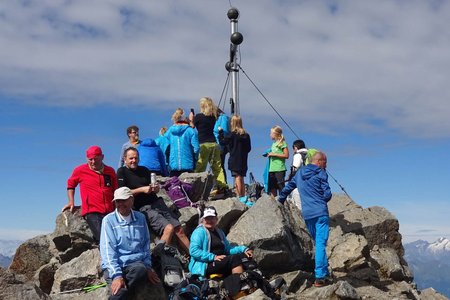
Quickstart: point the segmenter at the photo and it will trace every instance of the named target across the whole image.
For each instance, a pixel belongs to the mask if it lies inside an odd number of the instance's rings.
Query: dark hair
[[[135,131],[139,131],[139,129],[136,125],[132,125],[128,127],[127,130],[127,137],[133,130]]]
[[[128,152],[131,151],[135,151],[137,154],[139,158],[139,153],[137,149],[134,147],[128,147],[124,152],[123,157],[124,155],[124,159],[126,157]]]
[[[293,147],[296,147],[298,149],[306,148],[306,146],[303,140],[299,139],[297,141],[296,139],[293,143]]]

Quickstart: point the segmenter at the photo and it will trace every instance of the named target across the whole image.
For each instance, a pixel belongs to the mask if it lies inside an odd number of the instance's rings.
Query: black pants
[[[137,283],[144,282],[147,278],[147,269],[143,263],[139,261],[137,261],[125,267],[122,271],[122,275],[125,281],[127,288],[121,288],[116,294],[109,297],[110,300],[124,300],[128,299],[129,293],[133,291]],[[105,271],[104,277],[105,277],[109,285],[111,285],[112,280],[110,279],[107,271]]]
[[[220,261],[215,261],[208,263],[206,270],[206,275],[215,274],[223,274],[225,277],[231,274],[232,269],[240,265],[242,265],[242,258],[247,256],[243,253],[240,254],[228,255],[223,259]]]
[[[84,216],[86,220],[91,231],[92,231],[95,243],[99,244],[101,232],[101,227],[102,221],[105,215],[100,213],[89,213]]]

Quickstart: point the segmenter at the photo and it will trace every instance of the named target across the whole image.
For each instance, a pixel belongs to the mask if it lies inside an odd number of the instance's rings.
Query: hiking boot
[[[328,285],[332,283],[332,280],[330,278],[326,277],[324,278],[317,278],[314,283],[314,286],[317,287],[322,287]]]
[[[231,197],[232,193],[228,187],[224,187],[220,188],[216,188],[210,192],[210,194],[211,200],[224,199],[230,197]]]

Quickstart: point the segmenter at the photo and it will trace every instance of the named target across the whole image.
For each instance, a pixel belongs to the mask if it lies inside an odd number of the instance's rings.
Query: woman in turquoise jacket
[[[217,227],[218,219],[216,209],[211,206],[205,208],[203,214],[200,225],[194,231],[191,236],[190,247],[190,254],[191,258],[189,266],[189,270],[192,274],[196,274],[205,277],[212,274],[222,274],[225,276],[243,272],[242,259],[244,257],[252,258],[254,252],[245,246],[231,246],[223,231]]]

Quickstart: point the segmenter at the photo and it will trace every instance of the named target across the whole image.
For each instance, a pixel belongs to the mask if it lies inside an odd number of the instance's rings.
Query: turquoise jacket
[[[215,254],[211,253],[210,250],[211,237],[209,231],[200,223],[194,231],[191,236],[190,245],[190,253],[191,259],[189,265],[189,270],[191,274],[197,274],[201,276],[205,276],[206,269],[208,263],[214,261]],[[244,253],[247,248],[246,246],[231,246],[224,233],[220,228],[216,228],[220,235],[225,247],[225,253],[228,255]]]
[[[167,131],[164,136],[168,137],[170,144],[170,149],[169,166],[170,170],[194,170],[198,158],[199,150],[199,146],[197,132],[193,128],[186,124],[175,124],[170,127]]]

